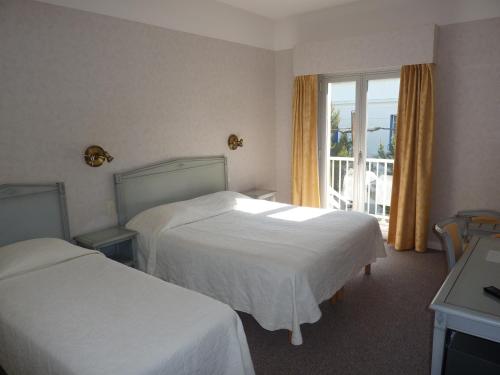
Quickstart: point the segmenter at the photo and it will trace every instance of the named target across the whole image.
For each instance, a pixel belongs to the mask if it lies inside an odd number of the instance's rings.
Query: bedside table
[[[137,232],[120,227],[119,226],[97,231],[74,237],[76,244],[83,247],[100,251],[109,258],[131,267],[135,267],[135,263],[134,240],[137,234]]]
[[[255,199],[266,200],[271,201],[275,201],[275,199],[276,191],[267,190],[259,189],[254,189],[256,190],[252,190],[241,193]]]

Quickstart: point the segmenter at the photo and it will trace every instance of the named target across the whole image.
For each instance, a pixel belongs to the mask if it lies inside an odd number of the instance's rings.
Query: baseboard
[[[441,244],[439,241],[440,240],[429,240],[427,244],[427,247],[430,251],[431,250],[443,251]],[[387,238],[388,237],[384,236],[384,242],[386,246],[390,246],[387,243]]]
[[[428,249],[436,250],[441,251],[442,251],[442,248],[440,243],[439,240],[429,240],[427,245]]]

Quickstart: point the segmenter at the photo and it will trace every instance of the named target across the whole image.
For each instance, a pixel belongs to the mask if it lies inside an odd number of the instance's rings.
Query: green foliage
[[[395,157],[396,143],[396,139],[395,134],[394,132],[391,138],[391,141],[389,145],[389,153],[391,156],[391,158],[393,158]]]
[[[384,145],[383,145],[382,141],[380,141],[378,149],[378,158],[385,159],[387,158],[387,154],[386,154]]]
[[[394,132],[391,138],[391,141],[388,146],[388,151],[386,152],[383,144],[380,140],[378,151],[378,158],[387,159],[394,159],[395,153],[395,139]]]
[[[333,144],[332,151],[334,156],[345,157],[353,156],[352,155],[352,141],[349,141],[348,137],[347,137],[346,133],[341,133],[340,137],[339,142],[334,145]]]
[[[331,117],[330,121],[331,127],[331,131],[332,133],[337,130],[338,130],[338,126],[340,122],[340,113],[338,109],[337,111],[334,107],[333,102],[331,105]]]
[[[332,141],[331,146],[330,155],[333,156],[347,157],[352,156],[352,140],[349,140],[348,134],[351,131],[344,131],[340,130],[340,137],[338,142],[336,143]],[[331,108],[331,119],[330,117],[331,133],[329,134],[333,134],[339,130],[340,114],[339,110],[335,109],[332,103]]]

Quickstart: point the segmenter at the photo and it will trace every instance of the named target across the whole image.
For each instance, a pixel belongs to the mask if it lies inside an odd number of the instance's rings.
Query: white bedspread
[[[89,254],[74,259],[0,280],[0,363],[9,375],[21,374],[52,375],[84,374],[89,375],[191,374],[254,374],[245,336],[238,315],[227,306],[210,298],[165,282],[107,259],[99,254]]]
[[[175,203],[177,208],[173,211],[171,205],[155,208],[150,212],[132,219],[128,226],[139,231],[139,257],[142,268],[153,275],[212,297],[231,305],[234,309],[252,314],[261,325],[268,330],[287,329],[292,331],[292,343],[298,345],[302,343],[300,324],[316,322],[321,315],[318,305],[324,300],[330,297],[364,266],[375,261],[376,257],[385,256],[385,250],[380,229],[376,219],[363,213],[347,212],[297,207],[278,203],[251,199],[236,193],[221,192],[187,201]],[[171,213],[179,208],[182,213],[182,220],[172,220]],[[191,216],[186,213],[185,206],[197,213]],[[166,210],[170,211],[167,215],[158,215]]]

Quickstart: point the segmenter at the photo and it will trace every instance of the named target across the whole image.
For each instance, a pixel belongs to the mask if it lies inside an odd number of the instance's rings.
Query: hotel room
[[[258,374],[500,374],[500,133],[500,1],[493,0],[0,0],[0,374]]]

